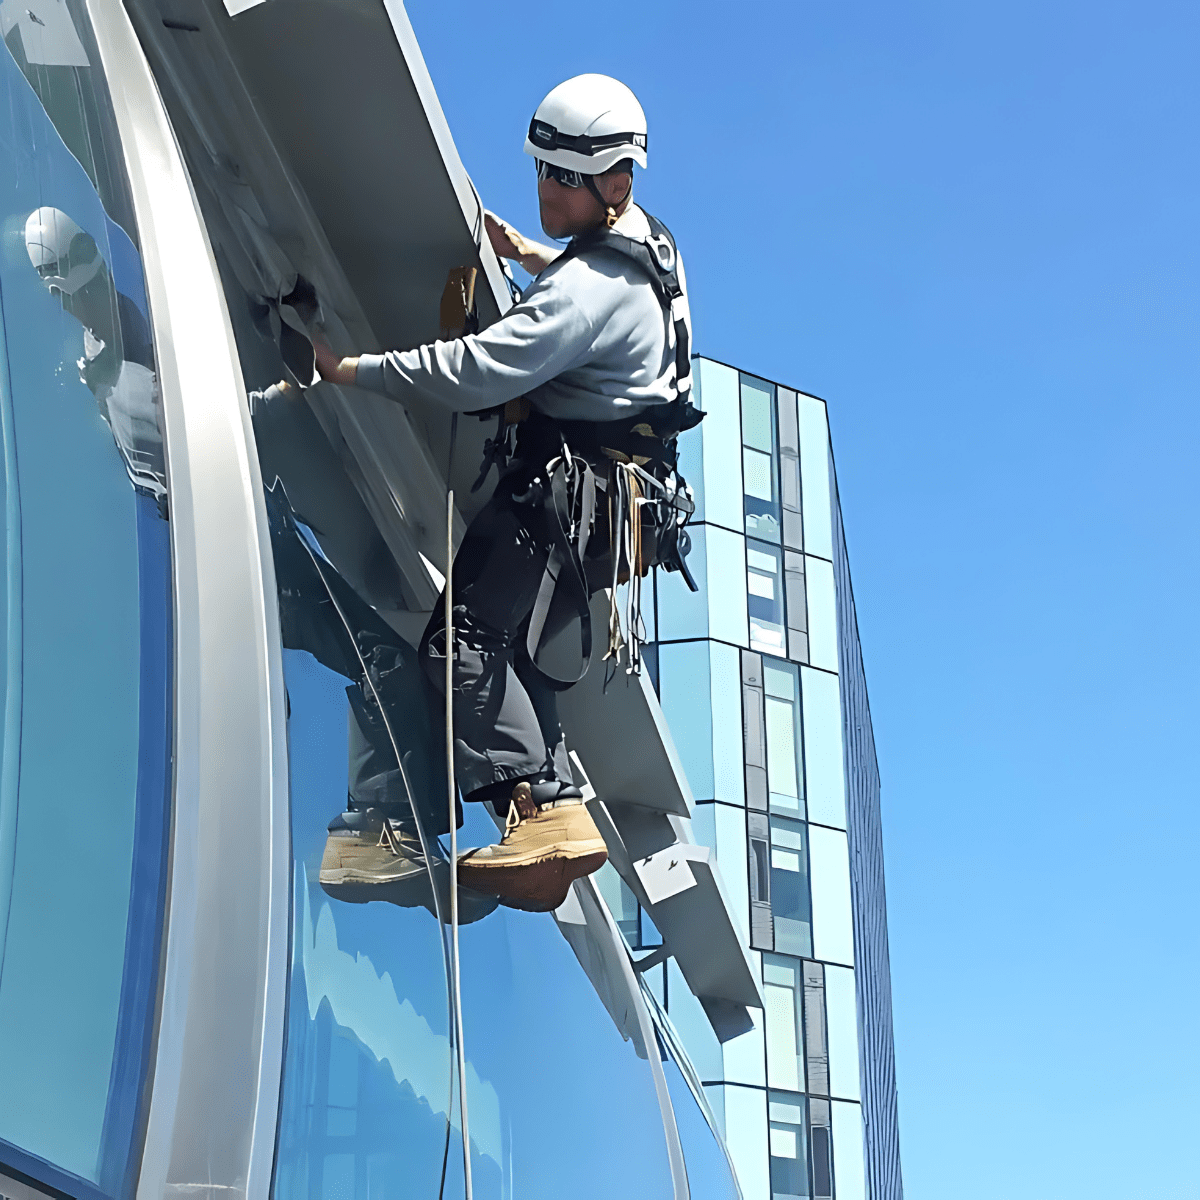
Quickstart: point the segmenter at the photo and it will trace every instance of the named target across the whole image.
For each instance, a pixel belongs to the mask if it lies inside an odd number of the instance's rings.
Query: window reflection
[[[804,1091],[802,984],[800,976],[800,962],[775,955],[763,955],[763,969],[768,1086],[794,1091]]]
[[[774,947],[777,952],[804,956],[812,954],[811,911],[808,881],[808,862],[805,826],[800,822],[772,816],[770,820],[771,832],[771,904],[774,921]]]
[[[749,536],[778,543],[781,535],[781,509],[779,496],[773,385],[742,374],[740,387],[742,424],[745,531]]]
[[[748,605],[750,642],[752,648],[782,656],[786,655],[784,603],[784,580],[781,550],[763,543],[746,540]]]
[[[0,420],[2,439],[4,582],[0,587],[4,701],[3,756],[0,765],[0,1079],[0,1161],[68,1194],[126,1195],[132,1185],[136,1136],[150,1051],[170,791],[171,587],[164,459],[148,306],[119,145],[87,15],[76,0],[31,0],[0,7],[0,125],[5,131],[0,193],[9,252],[0,257]],[[67,819],[67,797],[81,798],[87,820]],[[45,871],[47,846],[70,870]]]
[[[804,813],[798,674],[794,664],[764,659],[765,709],[768,779],[771,811],[790,816],[802,817]]]
[[[772,1200],[806,1200],[810,1195],[807,1162],[803,1096],[770,1092],[768,1106],[771,1190]]]

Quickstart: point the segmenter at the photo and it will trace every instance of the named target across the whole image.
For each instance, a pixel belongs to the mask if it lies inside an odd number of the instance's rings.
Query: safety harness
[[[478,489],[494,462],[503,471],[510,455],[534,467],[530,486],[539,488],[550,552],[529,623],[525,646],[530,659],[551,687],[562,691],[585,675],[593,652],[586,561],[600,501],[604,501],[611,562],[609,632],[605,660],[618,664],[625,655],[628,673],[640,672],[640,647],[645,635],[640,609],[640,581],[654,565],[680,572],[692,592],[698,587],[685,562],[691,543],[685,527],[695,508],[692,492],[678,470],[677,435],[699,424],[705,414],[691,405],[690,341],[685,294],[679,280],[677,247],[667,227],[647,213],[651,233],[644,241],[602,227],[574,239],[564,251],[562,259],[610,250],[635,263],[647,278],[672,330],[676,352],[667,378],[676,398],[629,418],[603,422],[554,420],[534,411],[523,421],[511,402],[499,410],[497,434],[486,442]],[[578,613],[582,667],[574,679],[557,679],[538,664],[538,654],[553,598],[564,587]],[[618,586],[628,582],[623,622]]]

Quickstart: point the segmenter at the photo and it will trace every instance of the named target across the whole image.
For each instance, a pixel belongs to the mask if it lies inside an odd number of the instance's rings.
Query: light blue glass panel
[[[724,365],[701,359],[693,363],[700,386],[700,403],[707,416],[698,428],[703,441],[704,521],[741,531],[743,522],[743,493],[740,456],[742,441],[740,424],[738,371]]]
[[[805,562],[809,657],[810,665],[834,672],[838,670],[838,637],[835,586],[832,562],[806,555]]]
[[[722,643],[712,642],[710,646],[714,781],[713,798],[731,804],[745,804],[745,784],[739,649]]]
[[[714,526],[708,526],[707,570],[709,605],[709,628],[711,637],[743,647],[748,646],[748,629],[745,540],[743,536]]]
[[[289,694],[295,901],[289,1023],[274,1196],[367,1196],[377,1200],[437,1196],[449,1114],[454,1120],[446,1195],[463,1194],[455,1112],[450,1103],[445,983],[437,923],[427,911],[383,903],[351,904],[328,898],[316,881],[328,818],[342,807],[347,783],[346,680],[301,652],[287,650],[284,665]],[[618,1030],[551,916],[500,909],[461,930],[463,1009],[475,1195],[481,1200],[557,1200],[564,1194],[598,1200],[618,1193],[669,1195],[670,1178],[659,1106],[648,1063]],[[476,845],[497,839],[497,830],[481,805],[467,805],[460,845]]]
[[[713,818],[716,837],[718,864],[734,916],[745,942],[749,942],[749,873],[745,810],[722,804],[713,805]]]
[[[812,905],[813,958],[852,966],[854,962],[853,933],[849,865],[846,833],[810,824],[809,835],[810,882]]]
[[[772,460],[770,455],[750,448],[743,448],[743,464],[744,484],[746,495],[767,501],[774,501]]]
[[[767,1093],[763,1090],[727,1084],[724,1088],[724,1099],[726,1143],[733,1161],[745,1200],[767,1200],[770,1194],[769,1151],[767,1119]]]
[[[705,642],[687,642],[659,645],[659,680],[660,702],[694,797],[701,800],[712,798],[715,790],[709,644]]]
[[[742,429],[742,440],[746,446],[752,447],[769,455],[773,453],[774,446],[773,427],[773,398],[771,386],[743,375],[741,379]]]
[[[845,781],[843,757],[842,717],[838,676],[801,666],[802,717],[808,814],[810,821],[845,829]]]
[[[5,6],[0,65],[0,384],[4,561],[0,583],[0,685],[4,692],[3,767],[0,771],[0,1140],[0,1159],[75,1196],[125,1193],[144,1080],[156,974],[169,776],[169,532],[150,491],[162,494],[162,443],[154,400],[157,388],[140,257],[113,212],[134,229],[125,201],[122,158],[85,13],[76,3],[55,6],[53,31],[30,9]],[[130,424],[135,407],[159,475],[136,479]],[[61,47],[70,46],[70,64],[58,60]]]
[[[668,1014],[700,1079],[705,1082],[715,1081],[721,1078],[722,1062],[720,1045],[699,1001],[692,992],[673,958],[667,960],[668,996]]]
[[[669,1055],[664,1059],[663,1066],[684,1158],[691,1200],[739,1200],[731,1163],[673,1057]]]
[[[860,1106],[854,1103],[834,1101],[832,1105],[832,1116],[834,1175],[837,1200],[867,1200],[864,1164],[864,1142],[862,1116]]]
[[[765,1085],[765,1045],[761,1010],[752,1008],[747,1010],[753,1023],[753,1028],[742,1034],[723,1043],[722,1050],[724,1069],[723,1078],[729,1082],[761,1086]]]
[[[763,958],[764,1017],[767,1051],[767,1082],[770,1087],[800,1092],[804,1090],[804,1052],[802,1038],[803,1019],[801,998],[802,988],[798,962],[791,958],[767,954]]]
[[[768,783],[771,809],[787,815],[803,816],[803,806],[801,800],[797,706],[793,701],[767,696],[765,700],[765,719],[767,738]]]
[[[605,864],[594,877],[598,888],[618,928],[629,945],[636,948],[639,944],[638,901],[632,891],[610,863]]]
[[[857,1015],[854,972],[850,968],[827,966],[825,972],[827,1031],[831,1096],[851,1100],[860,1100],[860,1074]]]
[[[708,538],[710,526],[697,524],[688,526],[691,546],[687,561],[698,587],[696,593],[690,590],[680,572],[655,571],[657,602],[657,637],[662,642],[709,637],[709,595]]]
[[[803,520],[805,551],[832,560],[832,527],[828,429],[826,408],[824,402],[802,394],[798,398]]]

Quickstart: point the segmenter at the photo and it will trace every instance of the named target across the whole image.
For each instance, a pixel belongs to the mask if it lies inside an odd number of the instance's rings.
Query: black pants
[[[452,584],[454,632],[453,703],[456,771],[460,790],[466,799],[493,799],[499,785],[524,779],[573,782],[557,708],[556,695],[529,659],[525,643],[530,618],[547,563],[550,543],[541,482],[527,482],[518,468],[501,480],[493,497],[472,521],[454,561]],[[420,648],[421,663],[440,694],[445,695],[444,592],[426,628]],[[544,634],[549,637],[577,618],[577,608],[561,585],[555,592]],[[607,545],[594,538],[602,557],[588,556],[589,592],[603,585]]]

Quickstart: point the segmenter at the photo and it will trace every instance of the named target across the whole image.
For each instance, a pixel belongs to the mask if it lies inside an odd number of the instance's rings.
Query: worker
[[[629,88],[608,76],[587,73],[553,88],[536,110],[523,149],[535,159],[541,226],[552,239],[572,239],[562,252],[531,241],[489,213],[485,223],[492,247],[536,276],[518,303],[482,332],[401,351],[344,357],[317,345],[317,369],[326,380],[372,390],[401,402],[419,395],[454,412],[479,412],[524,398],[530,413],[516,428],[515,451],[487,504],[471,522],[455,557],[452,574],[455,767],[465,801],[491,801],[506,830],[499,844],[468,851],[458,859],[459,882],[516,907],[545,911],[563,902],[571,882],[600,868],[608,851],[575,783],[556,709],[556,692],[574,680],[553,676],[537,661],[543,640],[578,619],[583,670],[591,655],[590,594],[630,579],[631,592],[652,561],[685,572],[687,492],[675,470],[675,436],[700,418],[690,404],[690,325],[682,267],[670,232],[633,203],[633,171],[647,164],[647,126],[642,108]],[[329,842],[321,879],[364,882],[391,877],[404,844],[340,826]],[[439,691],[445,680],[444,603],[437,604],[420,644],[421,663]],[[610,652],[637,640],[637,612],[610,630]],[[498,435],[491,446],[502,461],[505,436]]]

